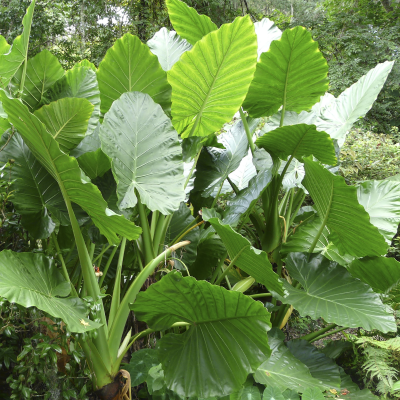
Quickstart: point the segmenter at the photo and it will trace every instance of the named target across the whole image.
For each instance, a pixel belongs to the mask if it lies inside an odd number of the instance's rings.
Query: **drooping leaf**
[[[257,49],[256,37],[250,16],[236,18],[233,23],[222,25],[220,29],[210,33],[194,45],[193,49],[184,53],[179,60],[168,73],[168,80],[172,87],[172,118],[174,126],[183,138],[194,136],[206,136],[220,129],[224,123],[229,122],[242,104],[253,76],[257,60]]]
[[[264,390],[263,395],[263,400],[285,400],[281,390],[273,386],[269,386]]]
[[[302,399],[303,400],[325,400],[325,398],[320,389],[314,388],[307,388],[303,394]]]
[[[325,131],[333,138],[338,140],[340,146],[343,144],[347,133],[355,122],[369,111],[383,86],[393,66],[394,61],[388,61],[379,64],[365,75],[357,82],[347,89],[336,99],[329,98],[327,103],[320,110],[320,116],[316,124],[318,129]]]
[[[224,149],[213,147],[207,149],[207,153],[205,152],[201,155],[196,168],[196,177],[194,187],[194,191],[200,191],[203,197],[208,197],[219,191],[220,187],[228,177],[232,173],[239,167],[242,160],[247,154],[249,145],[242,120],[236,123],[232,129],[218,136],[218,142],[223,144]],[[249,126],[250,131],[254,130],[258,124],[258,120],[251,120]]]
[[[254,375],[255,382],[274,387],[282,392],[288,389],[294,390],[299,393],[303,393],[308,388],[318,387],[323,390],[324,388],[317,379],[313,378],[307,366],[305,365],[295,357],[292,354],[284,344],[282,340],[270,337],[270,344],[272,352],[271,357],[262,363]]]
[[[291,252],[308,252],[315,238],[318,234],[321,228],[322,221],[320,217],[313,216],[296,228],[294,233],[290,235],[286,242],[282,244],[280,252],[284,257]],[[341,255],[336,246],[330,242],[328,238],[330,233],[329,229],[325,226],[322,231],[322,232],[314,249],[313,248],[313,253],[321,253],[328,259],[336,262],[343,266],[350,264],[354,259],[354,257],[349,255]]]
[[[272,42],[268,51],[261,54],[250,88],[244,103],[244,108],[249,111],[250,116],[255,117],[269,116],[275,114],[283,104],[285,110],[299,112],[310,109],[328,89],[327,75],[328,71],[328,64],[318,49],[318,43],[312,40],[311,34],[306,28],[298,26],[284,31],[281,38]]]
[[[169,71],[172,67],[179,59],[183,53],[191,49],[193,47],[186,40],[181,38],[175,31],[167,31],[169,30],[163,26],[147,43],[152,53],[157,56],[160,64],[164,71]]]
[[[152,349],[141,349],[133,353],[131,358],[129,364],[124,365],[124,369],[130,373],[131,378],[131,382],[132,388],[139,385],[147,381],[149,370],[153,367],[159,365],[158,355],[156,350]]]
[[[264,190],[271,181],[272,177],[272,174],[270,170],[262,170],[249,182],[249,187],[238,193],[238,195],[228,202],[227,206],[224,211],[222,223],[227,224],[232,226],[236,226],[240,219],[248,210],[252,208],[259,198]]]
[[[231,400],[261,400],[261,397],[260,392],[258,388],[254,386],[246,386],[242,388],[237,392],[232,393],[229,398]]]
[[[317,131],[315,125],[298,124],[279,128],[265,134],[256,140],[256,145],[264,149],[274,157],[286,160],[288,156],[292,156],[301,162],[303,157],[312,155],[325,164],[332,165],[336,165],[337,161],[334,146],[332,140],[326,132]]]
[[[266,253],[251,246],[251,243],[241,235],[233,230],[229,224],[224,225],[218,218],[210,218],[208,221],[216,231],[226,246],[231,261],[235,260],[234,265],[241,269],[254,278],[258,282],[262,284],[268,289],[283,294],[281,283],[278,276],[273,270]],[[205,216],[202,217],[207,220]]]
[[[22,224],[28,231],[33,238],[38,239],[48,238],[53,231],[56,225],[55,221],[50,217],[50,213],[55,215],[62,223],[68,223],[68,217],[67,212],[63,198],[56,181],[36,159],[18,133],[15,132],[9,143],[0,154],[0,161],[5,162],[9,159],[13,159],[14,163],[10,173],[10,179],[15,180],[12,185],[12,190],[15,191],[12,200],[17,212],[22,215]]]
[[[215,30],[217,30],[217,26],[213,23],[209,17],[205,15],[199,15],[196,10],[180,0],[167,0],[166,2],[168,9],[169,18],[175,30],[182,38],[187,40],[190,44],[194,45],[198,41],[202,39],[202,37]]]
[[[166,233],[164,246],[168,246],[171,245],[172,241],[181,235],[189,225],[194,222],[194,218],[191,213],[190,208],[189,209],[184,201],[180,205],[178,210],[174,213]],[[200,237],[200,231],[198,227],[196,227],[179,240],[189,240],[190,244],[178,250],[174,256],[174,268],[186,271],[185,270],[184,264],[188,267],[195,262],[197,254],[197,247]]]
[[[379,256],[385,254],[388,246],[376,227],[369,222],[369,216],[361,205],[357,201],[356,189],[351,186],[347,186],[343,177],[334,175],[318,163],[306,158],[304,161],[306,174],[303,184],[309,192],[315,203],[315,207],[322,220],[323,227],[326,225],[330,232],[328,239],[334,243],[338,248],[341,254],[347,254],[359,257],[371,255]]]
[[[369,181],[361,183],[357,189],[357,195],[359,203],[363,205],[370,217],[370,222],[377,227],[379,231],[384,237],[389,245],[397,231],[400,220],[400,182],[397,182],[389,180],[383,180],[381,181]]]
[[[68,154],[74,148],[80,143],[85,136],[87,129],[89,120],[93,111],[93,105],[87,100],[83,98],[64,98],[44,106],[33,114],[45,125],[47,130],[59,144],[61,150]]]
[[[358,278],[372,287],[376,291],[383,293],[387,292],[400,283],[400,263],[393,258],[379,257],[366,257],[354,260],[349,266],[348,270],[353,277]]]
[[[339,369],[335,362],[324,354],[318,351],[316,347],[304,340],[292,340],[286,343],[290,351],[294,356],[308,367],[312,376],[317,379],[328,388],[334,388],[339,390],[341,382],[340,373]]]
[[[64,74],[64,70],[56,57],[47,50],[43,50],[34,57],[28,60],[24,88],[24,90],[21,96],[22,101],[26,104],[31,112],[32,112],[41,106],[47,91],[51,87],[55,84],[55,82],[62,78]],[[12,83],[18,88],[20,87],[21,79],[23,71],[21,67],[13,78]]]
[[[293,111],[285,111],[283,123],[283,126],[288,126],[302,124],[312,125],[316,125],[317,115],[313,112],[309,112],[303,111],[299,114]],[[263,127],[260,132],[259,135],[269,132],[276,129],[280,127],[281,115],[282,117],[281,111],[279,111],[268,119]]]
[[[256,35],[257,35],[258,51],[258,57],[260,57],[261,53],[268,51],[270,47],[272,41],[280,39],[282,35],[282,31],[275,25],[275,23],[267,18],[263,18],[262,20],[254,23]]]
[[[138,92],[130,92],[122,95],[120,99],[114,102],[110,110],[105,117],[99,133],[104,153],[112,159],[112,170],[117,182],[118,205],[120,209],[132,208],[137,204],[136,189],[140,195],[141,202],[147,205],[152,211],[157,210],[164,214],[169,214],[178,209],[185,196],[181,147],[178,141],[178,136],[169,119],[164,113],[159,105],[154,102],[149,95]]]
[[[240,161],[239,167],[228,176],[231,181],[238,189],[238,190],[242,190],[248,187],[250,180],[256,176],[257,172],[254,166],[253,161],[253,156],[250,149],[249,149],[246,156]],[[229,181],[224,181],[224,187],[225,185],[229,186],[228,192],[232,192],[232,188],[228,182]]]
[[[179,272],[170,272],[158,282],[152,285],[144,292],[139,293],[135,303],[131,306],[137,318],[146,322],[152,329],[163,330],[180,321],[192,324],[183,334],[169,334],[164,336],[160,342],[159,355],[164,370],[167,387],[181,396],[193,396],[205,398],[226,395],[240,389],[248,374],[254,372],[263,360],[269,356],[270,352],[266,333],[270,328],[269,313],[260,302],[257,302],[238,292],[229,291],[219,286],[214,286],[205,281],[197,281],[192,277],[183,278]]]
[[[115,100],[119,99],[122,94],[126,92],[139,91],[147,94],[166,111],[170,110],[171,102],[171,88],[167,80],[167,74],[160,66],[157,56],[152,53],[146,44],[142,43],[138,37],[127,33],[121,38],[117,40],[114,44],[107,52],[99,67],[97,74],[101,96],[101,112],[104,114],[108,111]]]
[[[3,42],[1,55],[0,56],[0,87],[5,88],[16,73],[23,63],[27,61],[28,48],[33,14],[35,6],[35,0],[32,0],[31,4],[30,4],[22,21],[22,24],[24,28],[22,34],[14,39],[13,44],[6,53],[2,52],[7,49],[7,45]]]
[[[41,310],[55,317],[60,318],[66,323],[70,331],[80,333],[98,328],[102,325],[92,321],[87,318],[88,312],[86,305],[78,298],[65,298],[70,294],[71,286],[62,276],[54,264],[53,260],[40,253],[17,253],[7,250],[0,252],[0,296],[7,298],[10,302],[14,302],[25,307],[35,306]]]
[[[345,268],[327,259],[319,254],[290,253],[286,259],[286,267],[292,278],[297,280],[302,285],[303,289],[293,287],[285,281],[284,288],[288,294],[284,297],[278,297],[284,304],[290,304],[299,311],[301,315],[308,315],[315,319],[322,317],[328,322],[348,327],[362,327],[367,330],[377,329],[383,332],[395,331],[396,328],[393,315],[386,309],[379,297],[368,285],[356,279],[352,278]]]
[[[117,215],[107,208],[107,204],[102,197],[100,192],[92,183],[83,183],[81,179],[81,171],[75,158],[68,156],[60,151],[58,144],[37,117],[29,113],[28,109],[17,99],[8,99],[3,92],[2,97],[3,106],[9,117],[10,121],[22,136],[25,142],[34,155],[56,180],[63,194],[64,200],[72,201],[82,207],[91,217],[95,225],[99,228],[101,233],[112,243],[118,243],[117,233],[130,239],[135,239],[140,235],[141,229],[126,219],[122,216]]]

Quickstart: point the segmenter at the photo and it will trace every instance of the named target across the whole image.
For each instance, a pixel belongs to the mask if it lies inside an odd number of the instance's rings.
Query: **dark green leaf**
[[[328,228],[329,232],[328,240],[333,242],[338,248],[341,254],[347,254],[359,257],[371,255],[375,255],[379,256],[386,253],[388,247],[384,239],[377,229],[369,221],[369,216],[361,205],[359,205],[355,187],[347,186],[343,177],[334,175],[318,163],[306,158],[304,160],[306,175],[303,181],[303,184],[309,192],[315,203],[315,207],[322,220],[322,224]]]
[[[319,254],[290,253],[286,259],[286,268],[289,272],[292,279],[296,279],[304,288],[296,288],[285,282],[283,287],[289,293],[284,297],[279,297],[283,303],[292,305],[303,315],[308,315],[315,319],[322,317],[328,322],[335,323],[342,326],[357,328],[362,327],[367,330],[377,329],[383,332],[396,331],[396,326],[393,315],[387,310],[380,299],[378,294],[374,293],[370,287],[364,283],[351,277],[347,270],[336,263],[328,260],[323,256]]]
[[[240,389],[248,374],[253,372],[270,353],[266,333],[270,327],[269,314],[260,302],[257,302],[238,292],[229,291],[219,286],[214,286],[205,281],[197,281],[192,277],[183,278],[179,272],[170,272],[158,282],[152,285],[144,292],[139,293],[135,303],[131,306],[137,318],[146,322],[152,329],[163,330],[180,321],[187,322],[193,325],[182,334],[167,334],[160,342],[159,356],[163,366],[167,387],[182,396],[194,396],[204,398],[229,394]]]

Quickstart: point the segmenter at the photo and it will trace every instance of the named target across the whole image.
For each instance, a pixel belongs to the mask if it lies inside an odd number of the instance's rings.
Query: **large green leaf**
[[[251,243],[241,235],[233,230],[229,224],[224,225],[218,218],[212,218],[208,220],[216,231],[226,246],[231,261],[235,260],[234,265],[241,269],[254,278],[258,282],[262,284],[268,289],[283,294],[282,285],[277,274],[273,270],[266,253],[251,246]]]
[[[184,53],[179,60],[168,73],[168,80],[172,87],[172,113],[173,123],[178,132],[185,138],[191,136],[206,136],[220,129],[223,124],[230,121],[241,105],[246,95],[255,70],[257,59],[257,43],[253,25],[249,16],[236,18],[233,23],[222,25],[220,29],[210,33],[194,45],[193,49]]]
[[[355,260],[349,265],[348,270],[353,277],[358,278],[372,287],[376,291],[384,293],[389,291],[400,283],[400,263],[393,258],[379,257],[367,257]]]
[[[9,45],[4,37],[0,35],[0,55],[2,55],[8,53],[10,49],[11,45]]]
[[[55,221],[50,217],[50,213],[58,219],[64,224],[69,222],[67,212],[63,198],[56,181],[37,160],[24,142],[19,134],[15,133],[8,144],[0,154],[0,161],[5,162],[9,159],[13,159],[14,163],[10,173],[10,179],[15,180],[12,185],[12,190],[15,191],[12,200],[17,212],[22,215],[22,224],[28,231],[33,238],[38,239],[48,238],[53,231],[56,225]]]
[[[35,6],[35,0],[33,0],[27,10],[22,22],[24,28],[22,34],[14,39],[13,44],[9,51],[5,53],[2,52],[7,48],[3,41],[2,51],[0,57],[0,87],[5,88],[9,83],[12,78],[17,72],[24,62],[27,62],[29,40],[31,28],[33,14]]]
[[[393,66],[394,61],[388,61],[379,64],[365,75],[357,82],[340,94],[337,99],[330,97],[326,103],[320,108],[318,121],[316,123],[318,129],[326,132],[333,138],[338,140],[341,146],[344,142],[345,138],[348,131],[355,122],[369,111],[383,86]]]
[[[186,40],[181,38],[175,31],[167,31],[169,30],[163,26],[147,43],[152,53],[157,56],[160,64],[165,71],[167,71],[171,69],[173,65],[177,62],[183,53],[191,49],[192,47]]]
[[[272,42],[269,50],[261,55],[256,71],[243,107],[254,117],[269,116],[275,114],[282,105],[285,110],[298,112],[310,109],[328,89],[327,75],[328,71],[328,65],[319,50],[317,42],[313,41],[311,34],[306,28],[298,26],[292,29],[288,29],[283,32],[281,39]]]
[[[272,177],[272,174],[270,170],[261,171],[249,182],[249,186],[238,193],[238,195],[228,202],[227,206],[223,214],[223,223],[235,226],[239,221],[242,216],[244,216],[247,211],[252,209],[264,190],[271,181]]]
[[[290,156],[292,156],[301,162],[303,157],[312,155],[325,164],[332,165],[336,165],[337,161],[334,146],[332,140],[327,133],[316,130],[315,125],[298,124],[298,125],[285,126],[274,130],[263,135],[256,140],[256,145],[266,150],[273,157],[285,160]]]
[[[378,294],[374,293],[370,287],[364,283],[351,277],[345,268],[319,254],[290,253],[286,259],[286,267],[292,278],[297,280],[302,285],[303,289],[293,287],[285,281],[283,286],[287,292],[285,297],[278,296],[283,303],[290,304],[299,311],[301,315],[308,315],[315,319],[322,317],[327,321],[343,326],[356,328],[361,327],[367,330],[377,329],[383,332],[396,331],[396,326],[393,315],[384,306]]]
[[[37,118],[46,126],[47,130],[59,144],[61,150],[68,154],[74,148],[80,143],[85,136],[87,129],[89,120],[93,111],[93,105],[87,100],[83,98],[64,98],[43,107],[34,113]]]
[[[339,369],[335,362],[324,354],[318,351],[316,347],[304,340],[293,340],[286,343],[291,353],[308,367],[312,376],[320,381],[327,388],[333,388],[339,390],[341,382],[340,373]]]
[[[362,206],[358,203],[357,199],[356,188],[351,186],[347,186],[343,177],[334,175],[318,163],[306,158],[304,159],[306,175],[303,181],[303,184],[310,194],[315,203],[315,207],[322,220],[323,227],[326,225],[330,232],[328,239],[334,243],[338,248],[341,254],[347,254],[359,257],[371,255],[379,256],[386,253],[388,247],[383,237],[378,231],[369,221],[369,216]]]
[[[370,217],[370,222],[377,227],[379,231],[384,237],[389,245],[397,231],[400,220],[400,182],[385,180],[381,181],[369,181],[361,183],[358,187],[357,192],[358,202],[363,205]]]
[[[193,45],[204,36],[213,31],[217,30],[217,26],[213,23],[209,17],[205,15],[199,15],[195,9],[190,7],[185,3],[179,0],[167,0],[166,2],[168,9],[169,18],[174,28],[179,35]]]
[[[58,144],[37,117],[29,113],[28,109],[17,99],[8,99],[6,95],[2,92],[2,100],[4,108],[8,115],[10,121],[22,136],[25,142],[34,155],[56,180],[59,185],[65,201],[71,201],[82,207],[91,217],[93,221],[100,231],[111,242],[116,244],[119,240],[117,233],[130,239],[135,239],[141,234],[141,229],[126,219],[122,216],[117,215],[107,208],[107,205],[96,186],[90,183],[83,183],[81,179],[81,171],[75,158],[69,156],[60,151]]]
[[[318,387],[324,390],[324,386],[315,378],[311,374],[307,366],[297,359],[290,351],[280,339],[270,337],[270,344],[272,352],[271,357],[261,364],[254,375],[255,382],[274,387],[282,392],[288,389],[294,390],[297,392],[302,393],[308,388]]]
[[[171,104],[171,88],[167,80],[167,74],[160,66],[157,56],[151,53],[150,49],[137,37],[127,33],[121,38],[117,40],[114,44],[107,52],[99,67],[97,74],[101,96],[101,112],[104,114],[109,110],[113,102],[119,98],[125,92],[138,91],[149,94],[155,102],[161,105],[163,109],[169,111]]]
[[[64,70],[56,57],[47,50],[43,50],[34,57],[28,60],[25,81],[24,90],[20,97],[28,107],[31,113],[41,106],[47,91],[51,87],[55,84],[55,82],[62,78],[64,74]],[[19,88],[23,71],[21,67],[13,78],[12,83]]]
[[[282,31],[275,25],[275,23],[267,18],[263,18],[262,20],[254,23],[256,35],[257,35],[258,51],[258,57],[260,57],[261,53],[268,51],[270,47],[272,41],[280,39],[282,35]]]
[[[179,272],[170,272],[158,282],[152,285],[144,292],[139,293],[135,303],[131,306],[139,320],[145,321],[152,329],[163,330],[180,321],[190,323],[191,327],[182,334],[169,334],[164,336],[160,342],[159,355],[164,370],[167,387],[181,396],[192,396],[206,398],[213,396],[223,396],[239,390],[249,374],[254,372],[257,368],[270,354],[267,335],[270,325],[268,312],[261,303],[253,300],[239,292],[229,291],[219,286],[214,286],[205,281],[197,281],[192,277],[183,278]]]
[[[46,95],[47,99],[47,102],[58,100],[67,97],[87,99],[94,107],[92,115],[89,121],[87,134],[91,134],[97,126],[100,116],[100,93],[98,84],[96,74],[90,67],[80,66],[78,64],[65,73],[64,77],[55,83],[48,91]]]
[[[293,234],[291,234],[286,242],[282,244],[280,253],[284,256],[291,252],[308,252],[315,238],[320,231],[322,222],[320,217],[312,216],[309,219],[296,228]],[[312,253],[320,253],[330,260],[335,261],[344,267],[353,261],[355,257],[348,255],[341,255],[337,248],[333,243],[329,242],[328,238],[330,233],[329,229],[325,226],[322,230],[316,245]]]
[[[149,95],[137,92],[124,93],[119,100],[115,101],[110,110],[105,117],[99,133],[104,153],[112,159],[112,169],[117,183],[118,205],[120,209],[133,208],[137,202],[135,190],[140,194],[141,201],[149,207],[152,211],[157,210],[167,215],[178,209],[185,196],[181,145],[178,141],[178,136],[169,119],[164,113],[159,105],[154,102]]]
[[[243,122],[239,121],[228,131],[218,136],[218,142],[222,144],[225,148],[208,147],[207,152],[203,152],[197,164],[196,171],[196,177],[193,190],[201,192],[203,197],[208,197],[218,192],[221,186],[231,173],[238,169],[243,159],[247,154],[249,145]],[[258,124],[259,120],[250,120],[249,125],[250,131],[254,131]]]
[[[34,306],[47,313],[55,317],[60,318],[67,324],[69,330],[73,332],[83,332],[98,328],[102,325],[87,319],[88,310],[85,304],[78,297],[70,298],[66,298],[70,293],[71,288],[70,283],[65,280],[50,258],[38,253],[17,253],[6,250],[0,253],[0,296],[7,298],[10,302],[14,302],[25,307],[30,307]]]

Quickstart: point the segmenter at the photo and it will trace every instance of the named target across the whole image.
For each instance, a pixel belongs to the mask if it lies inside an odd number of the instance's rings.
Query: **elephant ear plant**
[[[174,32],[163,28],[146,44],[128,33],[113,44],[98,68],[84,60],[66,72],[47,50],[28,60],[29,33],[35,1],[31,2],[24,20],[24,33],[9,47],[4,40],[0,51],[2,163],[12,160],[13,204],[30,236],[31,253],[0,252],[0,295],[25,307],[36,306],[53,317],[62,319],[79,341],[91,369],[96,396],[101,399],[121,398],[121,363],[131,346],[140,338],[151,334],[157,341],[156,349],[139,350],[125,368],[130,371],[133,386],[146,381],[149,394],[195,398],[260,396],[259,388],[266,386],[262,398],[324,399],[322,395],[349,391],[355,400],[375,397],[366,390],[360,391],[334,362],[337,353],[320,353],[311,343],[331,330],[358,327],[385,332],[397,331],[393,313],[381,300],[397,282],[391,281],[384,256],[399,221],[399,183],[386,181],[365,183],[358,188],[348,186],[335,172],[337,150],[353,123],[369,110],[391,69],[391,62],[382,63],[337,98],[327,94],[327,64],[307,29],[299,27],[282,32],[267,19],[254,24],[247,15],[220,27],[179,0],[166,0]],[[284,343],[282,331],[294,307],[303,315],[324,319],[330,325],[299,340]],[[134,334],[127,323],[130,311],[149,328]],[[217,200],[224,192],[232,192],[225,208],[219,208]],[[306,191],[312,198],[313,206],[302,207]],[[266,122],[261,132],[253,134],[263,117]],[[393,261],[389,267],[398,272],[398,263]],[[241,119],[229,126],[238,111]]]

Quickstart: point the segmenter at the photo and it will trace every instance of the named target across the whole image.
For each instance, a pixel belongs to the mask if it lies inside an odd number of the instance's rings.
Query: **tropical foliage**
[[[328,93],[328,67],[309,31],[301,26],[282,32],[268,20],[255,23],[246,15],[220,27],[179,0],[166,1],[174,33],[163,28],[146,44],[128,32],[110,48],[98,68],[84,60],[65,72],[56,58],[46,51],[28,59],[29,34],[36,1],[32,1],[24,18],[24,30],[10,48],[4,38],[0,57],[2,149],[0,159],[8,169],[12,200],[30,237],[31,252],[0,252],[0,296],[25,307],[34,306],[66,324],[67,332],[72,332],[86,358],[97,397],[104,400],[127,393],[127,386],[147,382],[149,395],[181,398],[259,397],[263,387],[263,399],[317,399],[348,392],[353,399],[375,398],[367,389],[360,390],[331,358],[310,344],[331,329],[360,328],[388,333],[397,331],[393,308],[384,299],[400,279],[398,261],[384,258],[400,220],[398,203],[400,184],[395,181],[368,181],[357,187],[347,185],[343,177],[337,175],[338,153],[352,124],[368,112],[390,73],[394,62],[382,62],[336,98]],[[283,329],[294,308],[304,315],[324,319],[329,325],[296,341],[284,342]],[[129,365],[121,369],[124,357],[139,339],[149,335],[157,339],[157,347],[135,353]],[[124,328],[131,311],[148,328],[133,332]],[[232,193],[225,208],[219,207],[219,200],[227,191]],[[302,207],[307,193],[313,205]],[[267,123],[257,131],[264,117]]]

